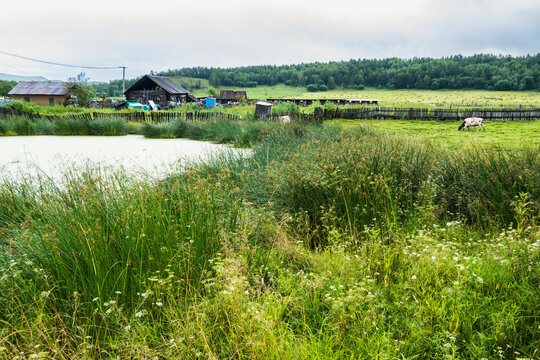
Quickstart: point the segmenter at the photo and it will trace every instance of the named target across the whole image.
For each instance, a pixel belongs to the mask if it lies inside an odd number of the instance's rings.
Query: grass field
[[[540,120],[532,121],[497,121],[485,122],[486,131],[480,131],[477,127],[470,130],[457,131],[460,122],[448,121],[423,121],[401,120],[334,120],[329,123],[334,122],[348,127],[361,126],[369,126],[390,134],[396,134],[405,135],[409,137],[425,139],[433,141],[437,144],[447,146],[451,148],[467,146],[467,145],[498,146],[508,148],[518,148],[526,146],[537,148],[540,146]]]
[[[323,99],[340,98],[363,99],[378,99],[381,106],[415,106],[419,105],[426,106],[432,105],[440,106],[459,105],[514,106],[521,105],[540,106],[540,92],[526,92],[471,90],[393,90],[366,88],[365,90],[343,89],[339,88],[325,92],[307,92],[304,87],[291,87],[280,84],[273,86],[258,86],[254,88],[235,88],[247,92],[248,98],[264,99],[269,98],[300,98]],[[202,88],[193,91],[195,96],[207,96],[208,80],[201,79]],[[234,88],[232,87],[218,87],[217,90]]]
[[[220,157],[158,182],[136,178],[122,171],[108,178],[98,169],[67,173],[65,186],[60,187],[43,178],[40,183],[0,183],[0,359],[315,359],[537,359],[540,355],[540,152],[533,150],[496,149],[481,146],[465,151],[378,130],[371,121],[347,126],[288,124],[261,129],[266,133],[248,158]],[[230,128],[241,135],[247,128]],[[424,129],[438,124],[421,123]]]

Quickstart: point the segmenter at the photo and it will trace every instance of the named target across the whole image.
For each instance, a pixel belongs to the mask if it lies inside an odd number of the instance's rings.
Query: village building
[[[238,103],[242,101],[243,100],[247,99],[247,95],[246,91],[226,90],[222,90],[220,91],[219,102],[224,105],[229,104]]]
[[[159,76],[149,75],[145,75],[128,89],[124,93],[127,101],[136,101],[142,104],[146,104],[150,101],[163,107],[167,107],[172,103],[179,104],[187,102],[194,102],[198,100],[185,89],[168,78]]]
[[[19,82],[8,94],[15,100],[22,100],[42,105],[62,105],[66,104],[68,97],[68,90],[65,82],[53,82],[55,81],[48,82],[31,81],[27,82]]]

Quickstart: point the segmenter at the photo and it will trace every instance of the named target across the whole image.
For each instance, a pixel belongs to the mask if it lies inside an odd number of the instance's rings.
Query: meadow
[[[247,88],[234,87],[240,91],[246,91],[248,98],[257,99],[277,98],[282,99],[306,98],[311,99],[378,99],[381,106],[468,106],[472,105],[485,106],[514,106],[518,105],[540,107],[540,91],[498,91],[476,90],[428,90],[408,89],[392,90],[386,89],[366,88],[362,90],[350,89],[337,87],[336,89],[323,92],[308,92],[305,87],[286,86],[282,84],[272,86],[259,86],[252,88]],[[192,90],[195,96],[208,96],[208,79],[195,79],[201,81],[201,88]],[[230,89],[231,87],[216,87],[216,91]],[[172,78],[179,83],[187,78]]]
[[[3,183],[0,188],[0,359],[44,358],[285,359],[419,358],[426,359],[534,359],[540,357],[540,152],[528,146],[450,148],[431,141],[383,130],[366,121],[352,125],[275,124],[254,144],[252,158],[222,156],[159,181],[135,179],[125,172],[104,178],[98,168],[81,174],[66,172],[67,186],[61,188],[43,178],[40,183]],[[188,130],[178,124],[174,131]]]
[[[484,121],[486,131],[481,131],[476,127],[469,130],[457,131],[460,121],[426,121],[404,120],[336,120],[329,123],[337,123],[346,127],[367,126],[375,128],[389,134],[404,136],[415,137],[419,139],[428,140],[437,144],[451,148],[460,148],[470,146],[485,146],[520,149],[527,146],[538,149],[540,145],[540,121]]]

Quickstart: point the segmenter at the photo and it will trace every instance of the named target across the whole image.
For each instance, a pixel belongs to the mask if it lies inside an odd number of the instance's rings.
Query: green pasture
[[[338,88],[324,92],[307,92],[305,88],[300,86],[294,87],[279,84],[272,86],[259,86],[252,88],[229,87],[225,86],[215,88],[219,90],[230,89],[234,88],[240,91],[246,91],[248,98],[264,99],[269,98],[288,98],[335,99],[339,98],[356,99],[378,99],[381,106],[501,106],[540,106],[540,92],[528,91],[498,91],[476,90],[421,90],[409,89],[395,90],[368,88],[361,90]],[[194,96],[208,96],[208,80],[200,78],[202,87],[193,91]],[[172,78],[178,82],[184,81],[190,78]]]
[[[532,121],[485,121],[485,132],[476,127],[466,130],[458,131],[457,129],[460,124],[458,121],[427,121],[405,120],[334,120],[329,123],[334,122],[348,127],[361,126],[369,126],[390,134],[402,134],[408,137],[413,137],[433,141],[438,144],[450,147],[461,147],[469,145],[484,145],[497,147],[498,146],[508,148],[518,148],[526,146],[535,147],[540,147],[540,120]]]

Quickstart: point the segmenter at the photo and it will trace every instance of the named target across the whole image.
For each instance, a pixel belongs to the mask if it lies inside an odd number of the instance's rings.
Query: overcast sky
[[[124,1],[31,0],[21,1],[9,0],[0,5],[0,51],[61,63],[94,66],[127,66],[127,79],[150,72],[184,67],[203,66],[228,67],[263,64],[289,64],[318,61],[324,62],[363,58],[411,57],[441,57],[459,54],[470,55],[477,53],[508,54],[517,56],[540,53],[540,0],[328,0],[280,0],[266,1],[231,0],[181,1],[165,0],[143,1],[138,0]],[[18,75],[37,75],[63,80],[84,70],[34,63],[0,54],[0,72]],[[105,81],[121,78],[121,70],[85,70],[91,81]]]

